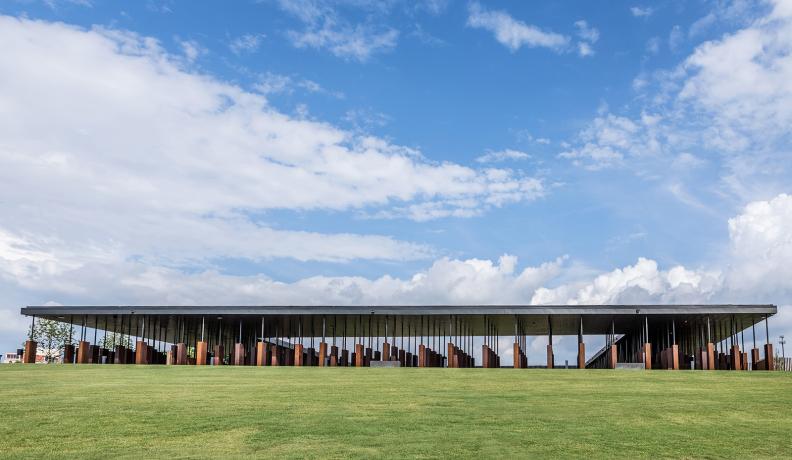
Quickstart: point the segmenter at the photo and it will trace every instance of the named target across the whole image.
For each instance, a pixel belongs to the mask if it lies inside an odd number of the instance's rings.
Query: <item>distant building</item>
[[[7,352],[2,355],[2,363],[5,364],[20,363],[21,361],[21,355],[15,352]]]

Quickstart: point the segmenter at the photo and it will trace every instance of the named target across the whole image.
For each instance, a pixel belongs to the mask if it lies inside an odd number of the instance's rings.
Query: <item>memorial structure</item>
[[[524,368],[541,366],[555,367],[554,340],[561,335],[577,337],[577,368],[615,368],[620,364],[638,364],[646,369],[773,370],[773,349],[769,339],[768,318],[778,312],[775,305],[463,305],[428,305],[424,306],[29,306],[21,309],[22,315],[71,323],[77,339],[65,346],[63,363],[86,364],[247,365],[251,366],[438,367]],[[584,337],[604,335],[606,345],[587,359]],[[529,343],[534,336],[547,336],[546,354],[530,356]],[[35,359],[36,343],[31,339],[26,342],[23,362]],[[757,327],[764,341],[760,350],[757,341]]]

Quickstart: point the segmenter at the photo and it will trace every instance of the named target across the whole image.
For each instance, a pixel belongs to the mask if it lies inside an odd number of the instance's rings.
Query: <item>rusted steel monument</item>
[[[63,363],[286,366],[332,366],[365,367],[375,365],[406,367],[495,368],[501,367],[528,368],[531,360],[543,362],[545,357],[529,356],[527,349],[531,336],[547,336],[546,367],[555,367],[553,339],[559,336],[577,336],[577,368],[618,368],[620,363],[652,369],[773,370],[773,353],[767,319],[778,312],[775,305],[610,305],[552,306],[503,305],[433,306],[31,306],[20,309],[22,314],[32,318],[44,318],[71,324],[79,340],[65,346]],[[606,345],[587,360],[584,336],[604,335]],[[35,362],[36,342],[27,340],[24,355],[25,362]],[[757,347],[757,324],[765,337],[762,351]],[[745,343],[746,331],[750,336],[750,358]],[[508,341],[508,351],[501,346]],[[500,360],[506,354],[509,362]]]

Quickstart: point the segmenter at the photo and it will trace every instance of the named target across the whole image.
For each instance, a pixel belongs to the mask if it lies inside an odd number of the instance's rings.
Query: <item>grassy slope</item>
[[[148,366],[33,366],[7,365],[0,368],[0,457],[69,457],[74,458],[135,457],[375,457],[512,457],[517,456],[634,457],[792,457],[792,375],[777,373],[679,372],[443,369],[211,368]]]

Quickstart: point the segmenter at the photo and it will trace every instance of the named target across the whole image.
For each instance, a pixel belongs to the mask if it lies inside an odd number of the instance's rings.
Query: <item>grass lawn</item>
[[[749,372],[523,370],[217,367],[0,365],[0,457],[127,458],[310,457],[314,458],[381,457],[592,457],[602,458],[671,457],[792,457],[792,374]]]

